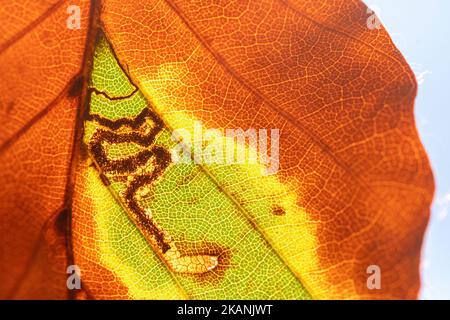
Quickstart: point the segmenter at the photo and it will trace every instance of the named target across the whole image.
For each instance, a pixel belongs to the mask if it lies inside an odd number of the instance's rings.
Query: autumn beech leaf
[[[369,11],[361,1],[181,1],[131,1],[107,0],[99,1],[56,1],[29,3],[14,1],[1,7],[0,64],[0,109],[2,126],[0,130],[0,298],[177,299],[416,299],[420,286],[419,264],[422,242],[434,189],[431,169],[416,130],[413,109],[417,88],[414,74],[383,28],[368,28]],[[67,279],[75,265],[81,280],[81,288],[73,288]]]
[[[0,4],[0,75],[0,179],[1,183],[0,204],[0,298],[66,298],[68,294],[66,286],[66,268],[70,255],[66,249],[66,222],[69,217],[70,171],[77,111],[81,102],[79,95],[70,93],[83,71],[83,55],[87,38],[87,25],[89,17],[88,1],[70,1],[81,8],[81,24],[86,27],[75,32],[66,27],[68,1],[7,1]]]

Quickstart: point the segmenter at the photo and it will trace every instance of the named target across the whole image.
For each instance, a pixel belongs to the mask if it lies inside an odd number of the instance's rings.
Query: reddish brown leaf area
[[[65,228],[58,232],[57,225],[66,223],[63,217],[58,217],[65,205],[65,201],[77,110],[80,102],[78,97],[69,97],[70,87],[82,70],[89,7],[87,1],[70,1],[82,8],[82,24],[84,28],[80,30],[69,30],[66,26],[68,0],[51,3],[28,1],[11,1],[0,8],[0,20],[12,28],[1,35],[0,50],[0,111],[1,115],[0,146],[0,179],[2,186],[0,193],[0,233],[1,253],[0,268],[1,298],[67,298],[66,277],[65,271],[67,264]],[[64,223],[56,221],[63,219]]]
[[[80,161],[77,167],[75,181],[75,189],[73,203],[73,208],[74,216],[72,229],[73,231],[73,240],[74,254],[77,263],[83,271],[83,282],[85,291],[97,299],[129,299],[128,290],[114,274],[109,270],[103,267],[97,254],[100,250],[98,241],[96,241],[99,237],[96,231],[96,222],[93,214],[87,214],[83,215],[81,220],[76,218],[79,212],[96,212],[90,201],[89,193],[84,188],[89,184],[87,180],[87,174],[88,166],[86,161]],[[88,252],[84,254],[78,254],[84,251]]]
[[[131,76],[137,83],[163,97],[170,96],[173,103],[164,105],[164,112],[183,110],[206,123],[206,127],[281,128],[281,175],[296,182],[302,198],[298,205],[308,212],[311,225],[317,225],[319,246],[315,250],[321,266],[301,278],[314,297],[337,298],[416,298],[419,287],[419,265],[421,241],[428,219],[433,183],[427,157],[419,141],[414,123],[413,112],[416,84],[413,73],[384,30],[370,30],[367,26],[367,7],[359,1],[229,1],[223,2],[170,0],[161,2],[143,1],[139,3],[109,0],[105,2],[102,19],[106,33],[123,65],[127,66]],[[373,264],[383,265],[383,290],[370,292],[366,286],[366,267]],[[167,86],[159,68],[172,62],[183,66],[182,86]]]

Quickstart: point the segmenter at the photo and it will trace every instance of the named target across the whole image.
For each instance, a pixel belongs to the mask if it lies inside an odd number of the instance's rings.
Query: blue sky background
[[[423,142],[431,160],[437,186],[435,199],[432,209],[432,215],[426,236],[422,258],[422,288],[420,298],[425,299],[450,299],[450,17],[450,0],[365,0],[365,3],[375,11],[395,42],[412,67],[419,81],[419,91],[415,111],[418,128]]]

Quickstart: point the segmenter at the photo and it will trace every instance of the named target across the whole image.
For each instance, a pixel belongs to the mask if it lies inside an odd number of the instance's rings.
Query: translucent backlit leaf
[[[182,1],[131,1],[107,0],[59,2],[27,7],[16,1],[0,10],[0,17],[15,27],[4,31],[0,39],[0,66],[3,75],[0,84],[1,127],[0,136],[0,234],[2,259],[0,263],[0,297],[76,298],[205,299],[415,298],[420,287],[419,272],[420,250],[433,192],[433,180],[428,160],[418,138],[414,122],[413,106],[417,88],[413,73],[384,30],[367,27],[367,7],[360,1]],[[66,290],[66,266],[74,264],[80,267],[83,291]],[[80,6],[81,28],[67,28],[68,5]],[[367,281],[373,267],[381,269],[382,287],[372,291]]]

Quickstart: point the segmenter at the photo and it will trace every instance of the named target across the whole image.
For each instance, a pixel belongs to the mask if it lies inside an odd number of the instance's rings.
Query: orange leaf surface
[[[0,194],[0,241],[1,245],[0,278],[0,298],[67,298],[65,269],[67,264],[65,217],[57,217],[65,211],[67,204],[65,197],[68,187],[77,110],[80,103],[80,97],[70,95],[70,89],[82,72],[83,56],[86,41],[88,12],[88,1],[74,1],[84,9],[82,14],[84,29],[75,32],[66,28],[68,2],[62,1],[44,4],[33,1],[12,1],[0,7],[0,18],[2,25],[0,44],[0,108],[1,115],[0,146],[0,171],[2,186]]]
[[[97,31],[101,28],[123,70],[148,101],[150,107],[170,130],[182,129],[185,117],[201,121],[207,128],[280,128],[280,168],[274,177],[296,197],[288,209],[274,209],[273,213],[283,219],[270,224],[260,215],[249,210],[246,203],[263,201],[247,187],[256,183],[244,178],[241,186],[219,179],[214,170],[208,173],[267,242],[312,298],[416,298],[420,285],[419,263],[423,235],[427,224],[433,192],[433,179],[426,154],[419,140],[414,121],[413,108],[417,87],[412,71],[383,28],[376,30],[367,29],[367,7],[360,1],[181,1],[135,1],[103,0],[70,2],[81,6],[81,30],[66,29],[68,1],[28,5],[13,1],[0,9],[0,20],[12,26],[0,34],[0,107],[2,127],[0,131],[0,180],[3,186],[0,192],[0,298],[72,298],[65,285],[67,264],[79,264],[82,270],[83,285],[89,298],[132,298],[130,283],[103,260],[100,235],[105,231],[96,221],[99,208],[90,188],[89,167],[81,136],[82,121],[87,103],[87,86]],[[382,266],[382,290],[369,290],[366,281],[369,265]],[[206,279],[215,285],[217,278]]]

